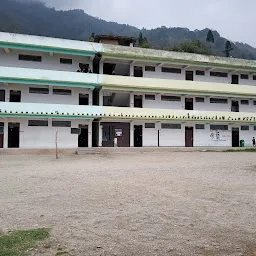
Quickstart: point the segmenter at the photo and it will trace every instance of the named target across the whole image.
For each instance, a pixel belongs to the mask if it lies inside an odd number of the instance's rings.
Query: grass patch
[[[4,235],[0,236],[0,256],[24,256],[28,255],[28,250],[32,248],[35,248],[38,242],[46,239],[50,237],[50,229],[42,228],[38,229],[19,231],[14,231]]]

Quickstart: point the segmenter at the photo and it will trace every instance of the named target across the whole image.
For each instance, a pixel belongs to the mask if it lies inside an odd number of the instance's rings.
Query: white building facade
[[[115,40],[112,46],[109,38],[106,45],[103,40],[95,43],[4,33],[0,33],[0,148],[43,149],[51,149],[55,147],[57,138],[59,148],[68,148],[73,149],[89,147],[239,147],[242,139],[247,147],[252,146],[252,138],[256,136],[256,62],[254,61],[145,49],[133,47],[133,40],[126,37],[126,46],[122,46]]]

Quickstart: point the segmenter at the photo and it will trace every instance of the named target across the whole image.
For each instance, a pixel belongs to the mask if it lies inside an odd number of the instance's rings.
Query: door
[[[143,106],[143,99],[142,95],[134,95],[134,107],[137,108],[142,108]]]
[[[10,97],[9,102],[21,102],[21,91],[11,90],[10,91]]]
[[[232,147],[239,147],[239,128],[232,128]]]
[[[78,135],[78,147],[88,147],[88,126],[79,125],[81,126],[79,126],[81,130],[79,137]]]
[[[4,123],[0,123],[0,148],[3,148],[4,144],[3,146],[4,142]]]
[[[233,101],[232,99],[231,106],[231,112],[239,112],[239,101]]]
[[[185,147],[193,147],[193,127],[185,127]]]
[[[239,84],[239,76],[237,75],[232,75],[232,79],[231,84]]]
[[[185,98],[185,110],[193,110],[193,98]]]
[[[8,148],[19,148],[20,132],[20,124],[18,123],[9,123],[8,126]]]
[[[0,102],[4,102],[5,100],[5,90],[0,90]]]
[[[135,66],[134,69],[134,77],[143,77],[143,68],[141,67]]]
[[[193,71],[186,71],[186,80],[191,81],[195,80],[192,78],[194,78]]]
[[[142,135],[143,131],[143,126],[141,125],[135,125],[134,128],[134,147],[142,147],[143,145],[143,139],[142,137],[143,133]]]

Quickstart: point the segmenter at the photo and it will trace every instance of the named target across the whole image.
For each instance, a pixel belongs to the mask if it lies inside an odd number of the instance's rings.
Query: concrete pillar
[[[134,124],[132,121],[130,124],[130,147],[134,147]]]
[[[8,122],[4,122],[4,144],[3,148],[8,148]]]
[[[103,63],[102,59],[99,64],[99,74],[103,74],[104,61]]]
[[[103,90],[100,90],[99,95],[99,106],[103,106]]]
[[[10,89],[9,88],[5,88],[5,102],[9,102],[10,93]]]
[[[98,147],[102,147],[102,141],[103,129],[103,125],[102,127],[101,123],[99,123],[99,140]]]
[[[89,93],[89,105],[93,105],[93,90],[90,90]]]
[[[130,95],[130,107],[133,108],[134,106],[134,92],[131,92]]]
[[[133,78],[134,74],[134,65],[132,63],[130,66],[130,76],[132,76]]]
[[[88,147],[91,148],[92,148],[92,121],[89,121],[88,128]]]

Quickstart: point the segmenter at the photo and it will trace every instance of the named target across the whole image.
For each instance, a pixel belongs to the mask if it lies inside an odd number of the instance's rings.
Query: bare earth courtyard
[[[61,156],[60,160],[55,160],[53,156],[32,156],[0,155],[0,231],[42,227],[51,228],[53,236],[68,249],[71,255],[208,255],[247,255],[256,256],[256,153],[190,152],[148,152],[146,153],[108,154],[92,155],[92,154]],[[38,251],[35,255],[53,255]]]

